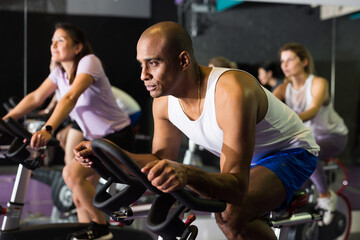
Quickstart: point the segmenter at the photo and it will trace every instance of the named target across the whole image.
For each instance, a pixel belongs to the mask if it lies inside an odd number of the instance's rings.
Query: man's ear
[[[179,55],[179,60],[181,69],[184,70],[190,65],[190,54],[186,51],[182,51]]]

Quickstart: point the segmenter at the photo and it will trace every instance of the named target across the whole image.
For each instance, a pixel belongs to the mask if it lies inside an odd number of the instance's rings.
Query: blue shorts
[[[300,189],[306,180],[308,180],[311,175],[316,168],[317,164],[318,157],[308,152],[307,150],[299,148],[294,149],[290,149],[283,151],[277,152],[272,155],[269,155],[263,158],[252,164],[251,168],[260,165],[265,167],[269,169],[275,173],[283,183],[286,189],[287,196],[286,199],[286,205],[280,206],[280,208],[286,207],[289,203],[295,191]]]

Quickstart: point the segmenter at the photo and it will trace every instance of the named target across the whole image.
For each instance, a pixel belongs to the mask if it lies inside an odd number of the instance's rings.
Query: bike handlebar
[[[104,151],[108,152],[113,156],[122,164],[148,189],[154,193],[160,195],[165,194],[152,185],[145,174],[141,172],[140,167],[123,151],[119,147],[112,143],[108,141],[101,139],[96,139],[92,141],[91,146],[95,154],[98,155],[104,156]],[[184,204],[187,207],[194,210],[212,212],[220,212],[224,211],[226,207],[226,203],[222,201],[215,200],[211,200],[202,198],[189,190],[183,189],[169,193],[180,202]],[[125,173],[126,172],[121,169],[122,175],[128,175],[129,179],[131,177],[132,181],[135,179],[133,177]],[[111,162],[115,159],[109,159]],[[117,171],[120,168],[116,168]]]
[[[32,137],[32,134],[28,131],[19,123],[15,120],[12,118],[10,117],[6,119],[6,122],[4,122],[1,118],[2,122],[0,124],[6,129],[4,130],[9,130],[8,132],[15,137],[25,139],[26,139],[29,143]],[[51,138],[47,144],[47,146],[54,146],[59,145],[59,141],[57,139]]]
[[[6,132],[7,131],[11,136],[15,137],[8,151],[5,155],[8,158],[20,164],[29,169],[33,170],[40,166],[41,159],[36,158],[32,160],[28,160],[30,153],[26,148],[30,142],[32,134],[29,132],[20,124],[12,118],[8,117],[5,121],[0,118],[0,124]],[[51,138],[47,145],[50,146],[55,146],[59,144],[58,140]]]
[[[110,183],[118,181],[128,185],[125,189],[113,197],[104,190],[99,191],[94,198],[94,206],[113,217],[119,209],[127,206],[120,204],[138,199],[146,188],[156,194],[155,198],[153,202],[147,217],[147,226],[149,230],[161,236],[165,239],[174,239],[185,236],[189,235],[189,228],[179,217],[186,208],[199,211],[212,212],[220,212],[224,211],[226,207],[226,203],[221,201],[205,199],[199,196],[193,192],[184,188],[180,190],[169,193],[165,193],[154,187],[147,178],[146,174],[142,173],[140,167],[128,155],[112,142],[104,139],[96,139],[91,142],[91,147],[94,153],[99,159],[95,160],[92,166],[96,171],[109,177]],[[117,163],[120,163],[128,169],[132,175],[124,171]],[[174,211],[170,211],[176,200],[179,204]],[[104,189],[110,187],[108,181]],[[144,188],[139,188],[140,185]],[[128,192],[126,195],[124,191]]]

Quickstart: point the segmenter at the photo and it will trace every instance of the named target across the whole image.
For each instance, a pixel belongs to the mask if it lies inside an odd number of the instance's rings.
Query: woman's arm
[[[66,94],[60,99],[53,112],[48,120],[45,125],[49,125],[52,126],[53,132],[63,122],[75,106],[78,99],[81,95],[94,81],[93,77],[88,74],[82,73],[83,74],[78,74],[75,78],[73,83],[70,89],[67,94]],[[33,148],[38,148],[43,146],[47,144],[47,143],[51,138],[51,134],[45,129],[43,129],[34,133],[31,139],[30,146]]]
[[[168,120],[167,109],[167,97],[162,97],[154,99],[153,106],[154,130],[154,134],[152,148],[152,154],[136,154],[123,150],[125,152],[141,167],[142,167],[151,162],[158,163],[160,159],[169,159],[173,162],[177,160],[178,153],[180,148],[182,133]],[[93,154],[90,141],[84,141],[76,146],[74,150],[75,156],[75,160],[79,163],[85,167],[91,167],[92,163],[90,158],[87,157]]]
[[[273,93],[279,100],[284,101],[285,101],[285,96],[286,88],[288,83],[283,83],[281,84],[277,87],[274,89]]]
[[[51,114],[55,107],[57,103],[57,99],[56,94],[53,94],[53,95],[49,104],[43,109],[38,111],[38,114],[41,115],[47,115]]]
[[[317,115],[320,109],[323,105],[326,100],[328,100],[329,96],[328,91],[328,83],[326,79],[318,77],[314,77],[311,90],[312,92],[313,99],[310,104],[308,108],[303,112],[299,114],[300,119],[304,122],[313,118]]]
[[[76,76],[72,85],[70,89],[67,94],[66,94],[60,99],[55,108],[52,114],[48,120],[46,124],[52,126],[54,130],[63,122],[73,109],[74,108],[76,104],[78,99],[84,92],[94,81],[93,77],[88,74],[82,73]]]
[[[56,90],[57,87],[48,77],[36,90],[32,92],[27,95],[7,114],[3,117],[4,120],[10,117],[14,118],[16,120],[21,118],[36,108],[41,106],[46,99]]]

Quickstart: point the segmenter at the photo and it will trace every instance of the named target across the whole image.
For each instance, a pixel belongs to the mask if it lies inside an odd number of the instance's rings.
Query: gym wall
[[[170,0],[163,3],[156,1],[152,4],[152,17],[148,19],[144,18],[134,18],[76,15],[52,14],[28,12],[27,17],[28,26],[27,31],[27,93],[36,89],[49,74],[50,50],[51,39],[54,31],[54,24],[61,21],[73,23],[83,29],[96,55],[101,59],[110,82],[130,94],[140,105],[143,112],[139,121],[140,133],[151,136],[153,127],[151,108],[152,99],[140,79],[140,66],[136,59],[136,47],[137,41],[143,31],[155,22],[166,20],[176,21],[176,7]],[[24,13],[20,11],[0,11],[0,69],[0,115],[4,115],[5,111],[1,104],[11,96],[15,96],[19,101],[24,95]],[[147,142],[143,147],[148,151],[149,146]],[[159,6],[167,10],[159,12]]]
[[[195,53],[200,63],[205,65],[212,56],[222,55],[238,63],[256,76],[256,66],[266,60],[278,61],[278,49],[286,42],[295,41],[304,44],[312,53],[318,75],[325,77],[330,81],[331,75],[331,54],[333,26],[335,27],[336,52],[336,69],[335,108],[344,119],[350,131],[348,147],[340,157],[347,162],[354,158],[351,154],[354,150],[359,138],[359,120],[360,60],[360,50],[359,46],[360,30],[360,19],[351,20],[349,15],[330,20],[321,21],[319,15],[319,8],[313,8],[308,5],[257,3],[246,2],[232,8],[221,12],[198,14],[199,34],[193,37]],[[49,46],[53,30],[53,23],[59,21],[71,21],[84,29],[96,53],[104,63],[105,69],[112,84],[123,89],[131,94],[140,104],[144,112],[140,121],[142,134],[152,134],[151,98],[139,80],[140,72],[139,65],[136,60],[136,43],[142,31],[151,24],[164,20],[170,20],[177,21],[177,9],[173,1],[152,1],[152,14],[150,19],[64,15],[60,15],[33,13],[28,13],[28,92],[36,88],[48,74],[48,66],[50,58]],[[0,11],[0,54],[0,78],[0,102],[6,101],[8,97],[13,95],[21,98],[23,94],[23,13],[18,12]],[[191,32],[189,12],[184,12],[182,20],[184,25]]]
[[[249,72],[257,76],[257,65],[267,60],[279,61],[278,51],[281,46],[288,42],[299,42],[308,48],[314,59],[317,74],[324,77],[330,82],[331,76],[331,56],[333,24],[335,24],[336,61],[335,68],[335,109],[344,119],[350,131],[348,145],[346,149],[340,158],[345,161],[360,161],[360,150],[356,160],[353,154],[360,145],[360,137],[359,128],[360,120],[358,116],[360,85],[360,50],[359,46],[360,32],[360,19],[351,19],[349,15],[330,20],[320,21],[319,7],[314,8],[308,5],[255,3],[246,2],[237,6],[222,12],[198,14],[199,35],[193,38],[195,53],[200,64],[207,65],[210,58],[221,55],[226,57],[235,62]],[[184,14],[185,22],[188,30],[190,30],[191,14]]]

